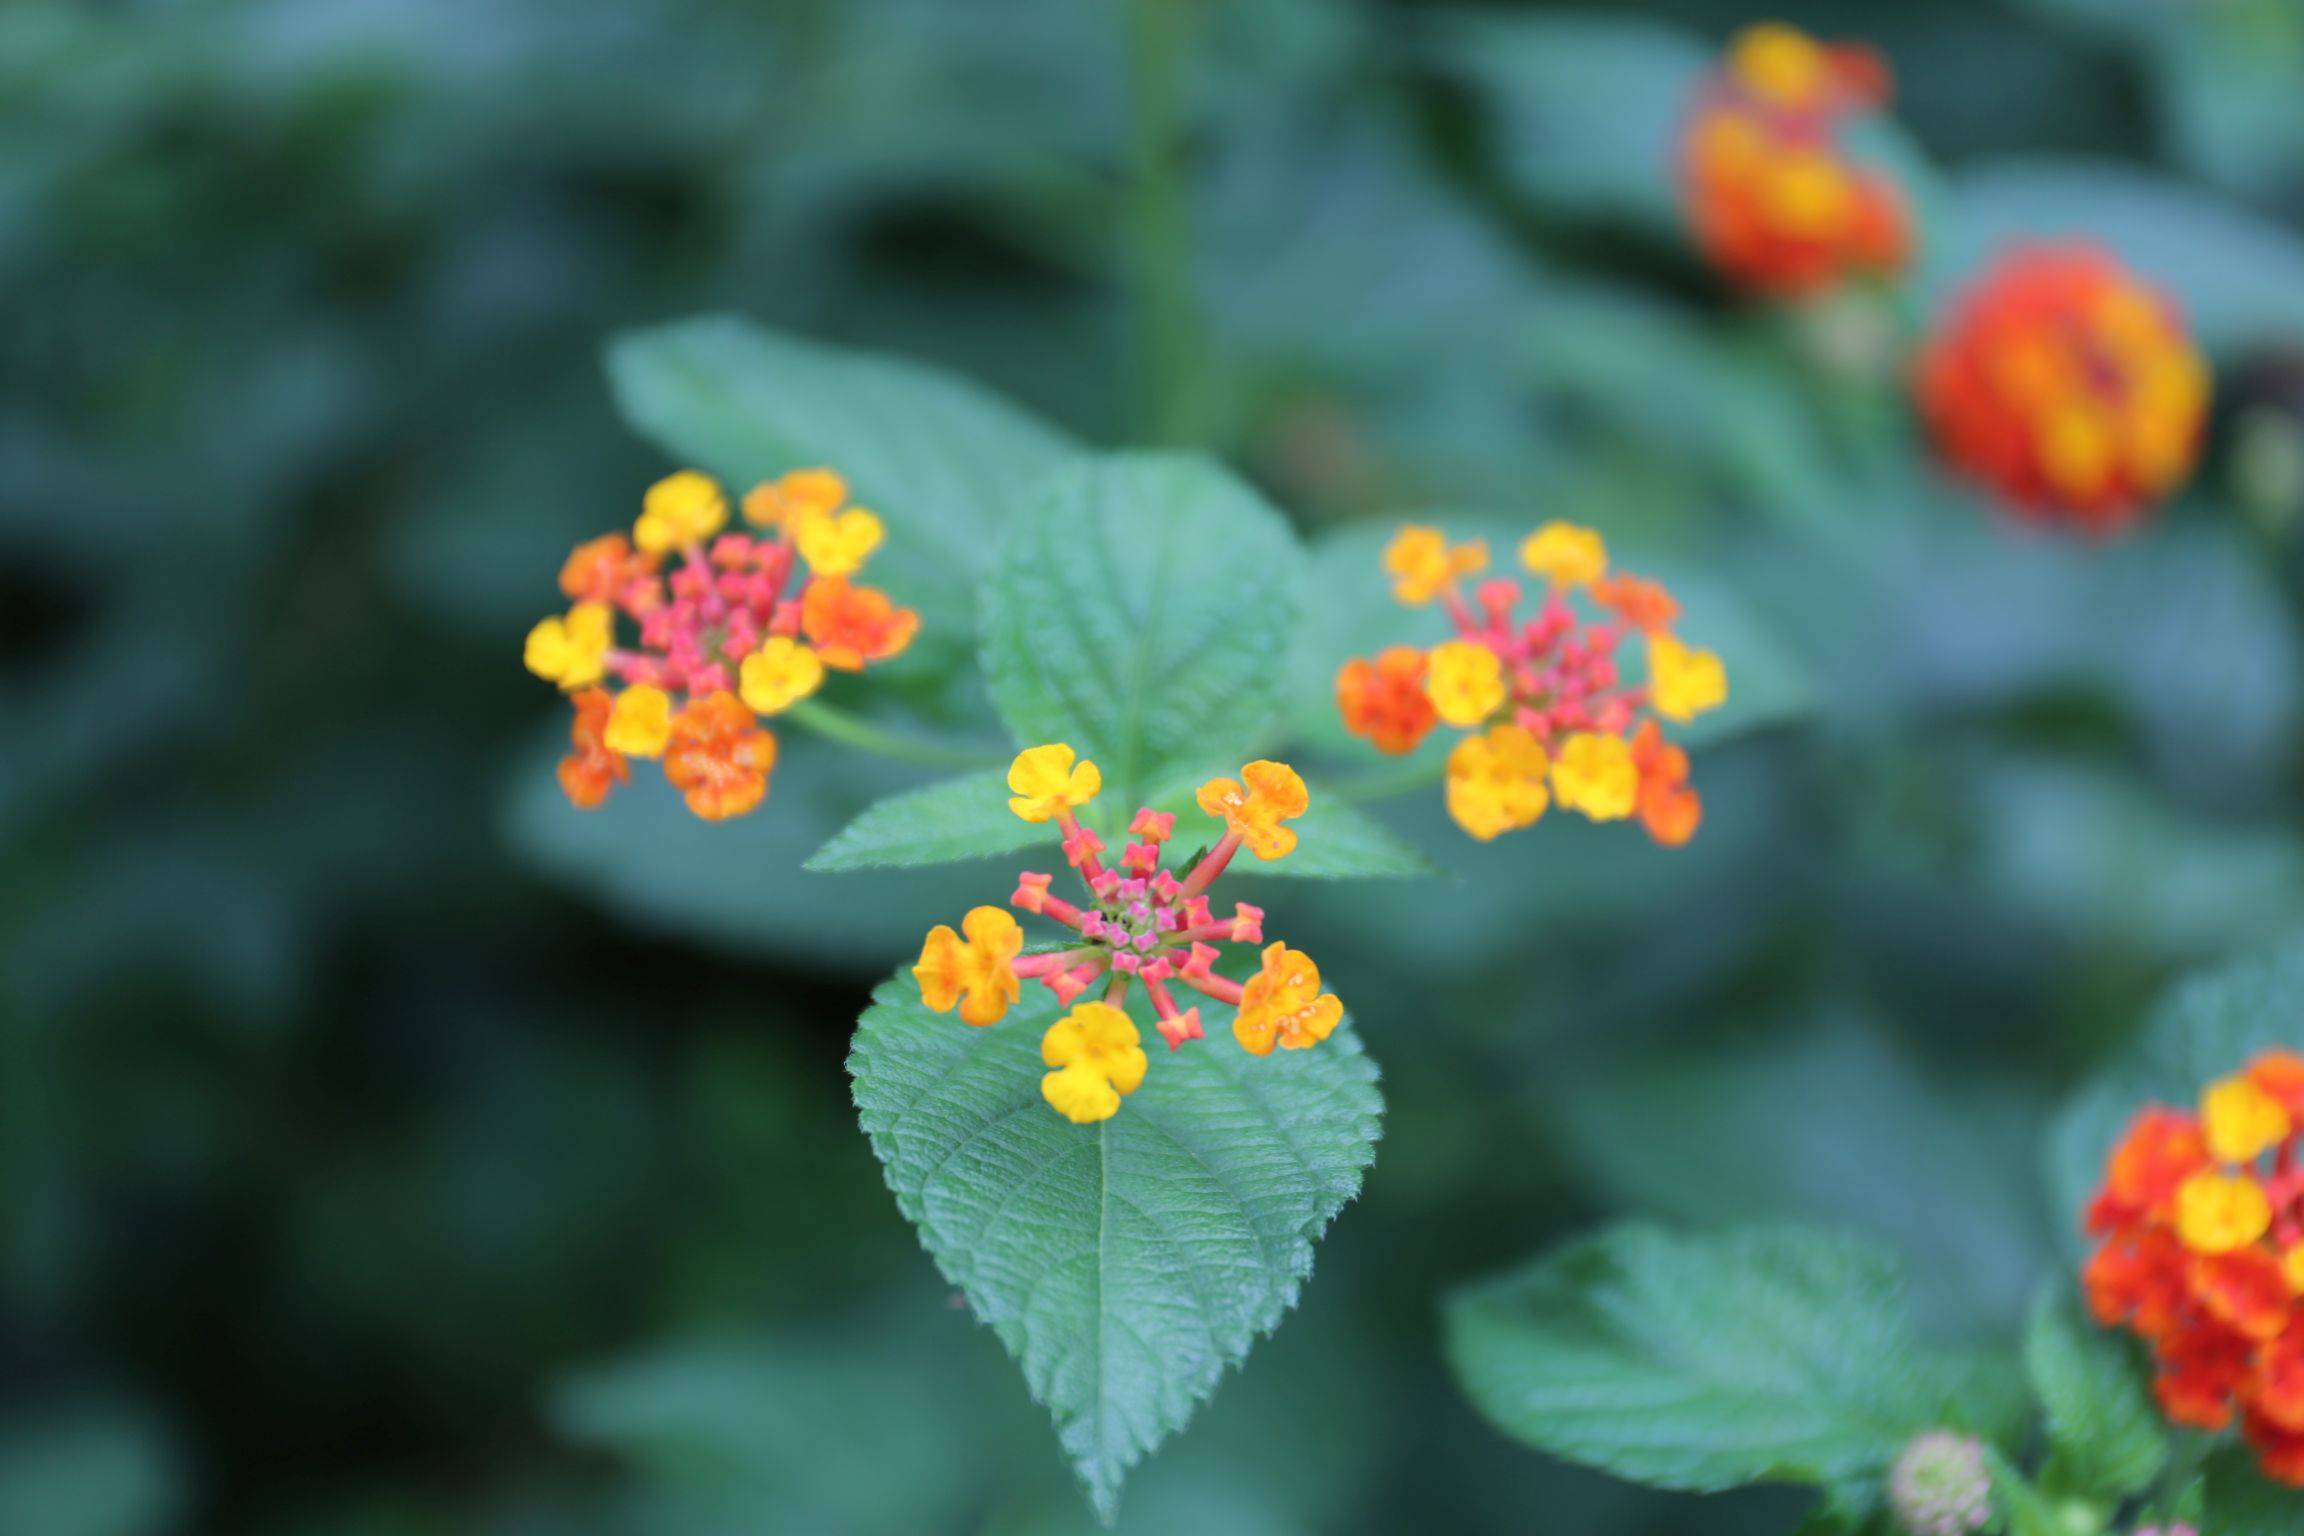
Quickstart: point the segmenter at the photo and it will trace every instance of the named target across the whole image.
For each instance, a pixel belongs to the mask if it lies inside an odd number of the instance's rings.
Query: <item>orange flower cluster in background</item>
[[[2098,246],[2073,244],[2018,247],[2006,253],[1955,305],[1921,352],[1916,375],[1917,398],[1943,456],[1957,471],[1997,491],[2022,514],[2103,534],[2122,530],[2180,486],[2197,460],[2210,393],[2210,371],[2174,304]]]
[[[1824,292],[1852,278],[1887,279],[1900,272],[1910,257],[1914,237],[1903,193],[1884,171],[1855,162],[1844,143],[1844,130],[1853,119],[1885,109],[1892,88],[1887,67],[1875,52],[1852,44],[1824,45],[1789,25],[1749,26],[1736,37],[1721,68],[1708,75],[1682,135],[1681,172],[1688,219],[1707,260],[1738,285],[1774,297],[1802,297]]]
[[[1439,529],[1408,525],[1393,538],[1383,557],[1397,599],[1412,607],[1440,601],[1458,636],[1429,649],[1402,645],[1344,663],[1336,678],[1337,703],[1346,728],[1389,754],[1411,753],[1440,722],[1467,730],[1448,758],[1446,796],[1449,813],[1465,831],[1482,842],[1533,824],[1554,804],[1600,822],[1637,816],[1657,843],[1676,847],[1692,838],[1702,817],[1685,750],[1664,740],[1659,720],[1682,724],[1726,701],[1728,680],[1718,655],[1686,645],[1674,632],[1680,606],[1660,584],[1610,570],[1604,541],[1595,530],[1557,521],[1539,527],[1520,544],[1520,561],[1548,590],[1534,618],[1517,617],[1523,587],[1512,578],[1489,578],[1467,595],[1462,582],[1485,571],[1489,556],[1484,543],[1450,544]],[[1619,646],[1634,632],[1644,641],[1646,681],[1627,683],[1619,666]]]
[[[747,813],[763,801],[777,753],[776,738],[758,723],[815,693],[828,670],[856,671],[905,650],[918,626],[917,615],[851,579],[884,537],[878,517],[848,505],[846,481],[831,471],[814,468],[762,484],[744,498],[742,515],[759,533],[724,532],[730,507],[719,485],[700,473],[682,470],[649,488],[631,535],[611,533],[578,545],[563,567],[559,586],[573,606],[536,624],[525,639],[525,666],[570,694],[575,709],[570,752],[559,765],[559,782],[574,805],[593,809],[629,777],[629,758],[655,758],[694,814],[712,821]],[[619,616],[637,630],[631,645],[616,643]]]
[[[2087,1230],[2104,1240],[2082,1274],[2090,1308],[2103,1326],[2126,1326],[2149,1344],[2156,1364],[2155,1395],[2174,1423],[2212,1432],[2223,1430],[2238,1416],[2267,1477],[2304,1487],[2304,1173],[2296,1156],[2304,1122],[2304,1057],[2277,1049],[2258,1056],[2240,1073],[2210,1085],[2194,1113],[2155,1106],[2141,1112],[2109,1157],[2103,1185],[2086,1214]]]

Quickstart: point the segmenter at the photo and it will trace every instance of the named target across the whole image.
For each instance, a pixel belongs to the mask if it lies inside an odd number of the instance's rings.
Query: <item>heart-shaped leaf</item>
[[[1014,517],[982,599],[984,669],[997,707],[1021,743],[1068,742],[1099,765],[1112,799],[1134,807],[1182,764],[1251,755],[1267,735],[1281,695],[1302,559],[1293,531],[1260,497],[1218,465],[1193,455],[1138,453],[1101,457],[1060,474],[1044,494]]]
[[[1274,1330],[1311,1270],[1312,1244],[1358,1188],[1373,1155],[1382,1106],[1375,1073],[1347,1022],[1318,1047],[1256,1059],[1234,1046],[1225,1009],[1214,1008],[1205,1039],[1158,1058],[1113,1119],[1081,1127],[1059,1117],[1041,1097],[1040,1038],[1058,1010],[1038,990],[997,1025],[978,1029],[926,1008],[909,976],[882,985],[861,1021],[849,1063],[859,1114],[900,1206],[940,1268],[1020,1363],[1033,1396],[1051,1409],[1061,1442],[1102,1518],[1112,1519],[1126,1470],[1185,1422],[1259,1336]]]

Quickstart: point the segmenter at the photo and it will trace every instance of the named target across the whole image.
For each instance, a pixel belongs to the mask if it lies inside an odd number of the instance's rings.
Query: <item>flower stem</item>
[[[1135,385],[1141,430],[1154,443],[1180,444],[1193,438],[1201,347],[1193,288],[1188,200],[1184,183],[1183,126],[1184,67],[1189,54],[1192,0],[1130,0],[1130,61],[1133,170],[1125,226],[1135,337]]]
[[[782,717],[846,746],[895,760],[931,766],[977,769],[997,766],[1000,760],[994,752],[966,745],[917,739],[889,732],[853,714],[817,699],[806,699],[791,706]]]

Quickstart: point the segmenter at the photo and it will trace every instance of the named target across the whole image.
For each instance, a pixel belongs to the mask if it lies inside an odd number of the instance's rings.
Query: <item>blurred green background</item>
[[[599,356],[618,329],[714,309],[959,370],[1100,445],[1176,436],[1226,455],[1313,533],[1414,508],[1590,520],[1741,613],[1770,715],[1697,756],[1708,824],[1685,853],[1562,820],[1483,849],[1448,831],[1435,793],[1383,809],[1452,871],[1443,882],[1272,890],[1274,920],[1324,958],[1386,1074],[1387,1133],[1364,1194],[1330,1233],[1300,1309],[1129,1487],[1124,1531],[1789,1531],[1797,1497],[1689,1501],[1625,1489],[1509,1445],[1463,1404],[1435,1350],[1437,1293],[1610,1214],[1821,1217],[1894,1242],[1939,1336],[1998,1350],[2069,1245],[2039,1179],[2041,1119],[2179,968],[2263,941],[2304,917],[2295,543],[2304,380],[2304,13],[2290,0],[1871,0],[1783,6],[1785,19],[1882,47],[1901,90],[1884,142],[1923,199],[1916,313],[2010,229],[2099,229],[2190,305],[2218,361],[2218,435],[2194,490],[2136,540],[2099,550],[2014,531],[1926,469],[1879,378],[1851,385],[1817,327],[1736,303],[1692,259],[1670,204],[1668,145],[1693,72],[1752,11],[1712,0],[1594,8],[1222,0],[11,0],[0,15],[0,1357],[0,1532],[152,1533],[1072,1532],[1090,1521],[1014,1368],[938,1282],[855,1127],[841,1059],[865,990],[1002,870],[810,877],[797,863],[867,799],[919,777],[793,738],[764,813],[701,829],[652,781],[587,820],[549,782],[565,713],[517,660],[568,544],[626,520],[665,460],[619,421]],[[1130,59],[1145,6],[1181,24],[1181,219],[1147,229]],[[1147,240],[1183,253],[1183,300],[1147,301],[1134,277]],[[1346,762],[1315,672],[1303,708],[1317,745]]]

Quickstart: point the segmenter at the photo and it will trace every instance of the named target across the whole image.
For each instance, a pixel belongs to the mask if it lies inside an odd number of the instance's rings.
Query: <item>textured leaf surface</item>
[[[2067,1481],[2080,1492],[2115,1501],[2146,1489],[2168,1457],[2167,1437],[2125,1339],[2093,1327],[2061,1287],[2052,1287],[2041,1296],[2025,1341],[2026,1369],[2046,1414],[2049,1439]]]
[[[1496,1426],[1541,1450],[1630,1479],[1669,1488],[1709,1492],[1758,1481],[1831,1487],[1877,1476],[1910,1434],[1939,1420],[1949,1401],[1950,1374],[1910,1343],[1897,1265],[1878,1249],[1853,1239],[1794,1228],[1753,1229],[1714,1236],[1679,1236],[1646,1226],[1624,1226],[1572,1245],[1518,1272],[1455,1294],[1446,1308],[1447,1349],[1458,1380]]]
[[[978,1030],[926,1010],[908,976],[883,985],[862,1020],[849,1064],[861,1119],[902,1209],[940,1268],[1021,1364],[1033,1396],[1051,1409],[1060,1439],[1100,1514],[1110,1519],[1127,1469],[1185,1422],[1253,1343],[1276,1326],[1310,1272],[1313,1242],[1355,1192],[1372,1157],[1382,1105],[1374,1069],[1347,1023],[1318,1048],[1255,1059],[1233,1047],[1226,1010],[1206,1014],[1209,1039],[1170,1054],[1147,1028],[1155,1060],[1143,1086],[1102,1126],[1072,1126],[1041,1099],[1039,1041],[1056,1008],[1037,991],[998,1025]]]
[[[2080,1212],[2101,1178],[2106,1156],[2134,1115],[2150,1103],[2189,1107],[2207,1083],[2240,1068],[2253,1053],[2276,1045],[2304,1050],[2304,944],[2293,944],[2274,954],[2243,960],[2200,974],[2178,985],[2159,1006],[2133,1046],[2075,1098],[2058,1123],[2052,1151],[2051,1184],[2075,1242],[2080,1236]]]
[[[1302,555],[1291,529],[1257,494],[1210,461],[1180,454],[1127,454],[1098,459],[1060,475],[1049,491],[1015,517],[983,597],[984,666],[996,705],[1022,743],[1067,741],[1101,766],[1108,795],[1133,809],[1179,762],[1252,754],[1264,740],[1284,684],[1286,648],[1295,610]]]
[[[963,775],[877,801],[838,833],[809,859],[805,868],[819,872],[930,865],[994,856],[1055,838],[1049,827],[1025,822],[1010,811],[1004,769]]]
[[[922,646],[958,649],[972,631],[972,589],[1010,512],[1034,498],[1050,476],[1077,458],[1079,450],[1058,432],[975,385],[904,360],[805,342],[726,316],[693,319],[624,335],[609,350],[609,373],[619,407],[631,426],[676,459],[720,476],[738,494],[760,480],[793,468],[827,464],[848,478],[857,501],[883,515],[890,535],[871,567],[873,581],[923,614]]]

